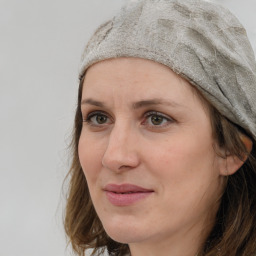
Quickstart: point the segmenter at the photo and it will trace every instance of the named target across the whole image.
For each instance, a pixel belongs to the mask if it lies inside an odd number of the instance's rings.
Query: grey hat
[[[185,78],[198,89],[213,106],[223,115],[246,130],[251,132],[256,140],[256,66],[254,54],[245,30],[236,17],[223,7],[212,3],[200,0],[143,0],[132,2],[123,8],[120,13],[111,20],[99,27],[85,48],[80,69],[80,78],[88,67],[95,63],[105,59],[121,57],[137,57],[152,60],[170,67],[173,71]]]

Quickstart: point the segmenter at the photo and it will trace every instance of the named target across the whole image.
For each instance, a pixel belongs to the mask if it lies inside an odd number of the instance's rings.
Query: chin
[[[121,224],[117,224],[113,225],[107,224],[109,225],[103,225],[106,232],[110,238],[117,242],[125,244],[134,243],[142,241],[146,239],[146,233],[149,233],[147,232],[143,232],[142,230],[138,230],[138,227],[134,227],[134,225],[126,225],[123,223]]]
[[[145,240],[145,237],[139,235],[135,235],[131,232],[127,233],[129,232],[107,232],[107,233],[111,239],[119,243],[126,244],[137,243],[142,241]]]

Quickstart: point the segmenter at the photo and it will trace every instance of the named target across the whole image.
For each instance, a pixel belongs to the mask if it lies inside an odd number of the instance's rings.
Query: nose
[[[109,136],[108,143],[104,154],[102,160],[102,166],[112,171],[119,172],[126,170],[130,170],[135,168],[139,165],[140,161],[136,146],[138,139],[138,134],[131,127],[127,127],[115,125],[111,132]]]

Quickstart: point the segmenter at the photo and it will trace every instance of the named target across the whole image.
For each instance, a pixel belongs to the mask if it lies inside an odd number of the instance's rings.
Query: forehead
[[[109,96],[119,95],[122,99],[126,101],[132,98],[134,100],[140,100],[150,98],[163,98],[167,100],[178,101],[199,100],[205,106],[209,105],[205,99],[197,90],[197,89],[186,80],[174,72],[168,67],[162,64],[149,60],[138,58],[126,58],[118,58],[101,61],[93,65],[87,70],[83,83],[83,98],[94,97],[106,98]]]
[[[183,83],[189,84],[187,81],[175,73],[168,67],[159,63],[150,60],[138,58],[123,58],[118,58],[101,61],[91,66],[87,71],[84,80],[84,85],[89,86],[94,85],[95,87],[99,84],[103,86],[109,82],[113,81],[113,84],[108,87],[115,87],[114,81],[120,85],[118,86],[131,86],[136,87],[138,85],[136,89],[139,90],[142,84],[147,83],[148,85],[148,90],[153,87],[163,83],[169,83],[169,85],[171,80],[173,85],[175,83],[185,84]],[[192,90],[193,90],[192,86],[187,86]]]

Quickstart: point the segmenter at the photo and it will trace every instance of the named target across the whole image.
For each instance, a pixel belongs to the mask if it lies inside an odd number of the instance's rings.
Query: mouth
[[[154,191],[154,190],[141,187],[136,185],[130,184],[123,184],[119,185],[113,184],[109,184],[104,187],[103,191],[104,191],[110,203],[116,206],[128,206],[133,204],[151,195]]]

